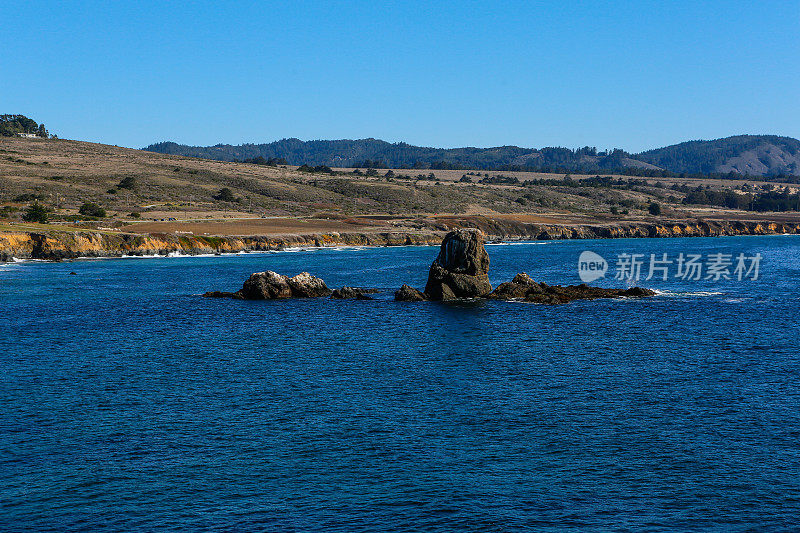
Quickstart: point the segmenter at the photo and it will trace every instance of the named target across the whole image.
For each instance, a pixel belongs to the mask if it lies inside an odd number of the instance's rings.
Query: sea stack
[[[403,285],[395,294],[395,300],[408,302],[430,300],[442,301],[471,298],[484,298],[496,300],[520,300],[543,304],[561,304],[579,300],[590,300],[598,298],[638,298],[656,295],[653,290],[637,287],[626,289],[615,289],[591,287],[584,284],[569,286],[552,286],[542,282],[536,282],[526,273],[518,273],[511,282],[502,283],[493,292],[488,277],[489,257],[484,247],[484,235],[477,229],[458,229],[448,233],[443,240],[438,256],[431,266],[425,291],[421,292],[407,285]]]
[[[472,229],[458,229],[447,233],[441,245],[439,254],[430,267],[428,279],[424,292],[430,300],[448,300],[464,298],[477,298],[485,296],[493,290],[488,277],[490,259],[484,247],[484,235],[480,230]]]

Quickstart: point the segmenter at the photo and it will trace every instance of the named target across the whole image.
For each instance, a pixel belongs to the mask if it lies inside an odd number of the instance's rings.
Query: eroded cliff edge
[[[555,225],[515,223],[475,216],[462,218],[454,217],[448,219],[446,228],[422,228],[418,231],[346,233],[327,233],[303,235],[263,236],[202,236],[154,233],[148,235],[91,231],[0,232],[0,261],[10,261],[14,258],[23,259],[61,260],[82,257],[110,257],[152,255],[163,255],[177,253],[188,255],[278,250],[288,247],[438,245],[448,229],[460,227],[481,229],[490,239],[531,240],[614,238],[651,238],[794,234],[800,234],[800,223],[755,222],[747,221],[703,221],[662,224],[636,223],[612,225]]]

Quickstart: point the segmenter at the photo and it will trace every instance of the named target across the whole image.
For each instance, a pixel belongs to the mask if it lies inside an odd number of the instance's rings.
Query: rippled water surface
[[[590,249],[611,260],[618,253],[762,253],[761,279],[754,281],[643,282],[663,293],[646,300],[590,301],[555,307],[512,302],[394,303],[389,292],[405,282],[422,287],[435,247],[303,251],[215,257],[129,259],[0,265],[0,529],[7,531],[129,530],[134,531],[238,530],[289,531],[560,531],[564,530],[735,531],[795,530],[800,519],[800,245],[798,237],[547,242],[489,247],[495,285],[522,270],[547,283],[577,283],[578,253]],[[250,302],[199,298],[204,290],[236,289],[251,272],[269,269],[291,274],[306,270],[324,278],[330,286],[357,285],[387,289],[374,301],[309,300]]]

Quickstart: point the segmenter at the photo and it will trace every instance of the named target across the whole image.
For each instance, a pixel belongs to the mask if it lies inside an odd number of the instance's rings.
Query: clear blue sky
[[[722,137],[742,133],[769,133],[800,137],[800,1],[461,2],[426,2],[169,2],[52,2],[4,1],[0,13],[4,32],[0,53],[0,113],[24,113],[63,137],[136,147],[163,140],[199,145],[270,141],[286,137],[321,139],[373,137],[430,146],[577,146],[617,147],[637,151],[690,139]]]

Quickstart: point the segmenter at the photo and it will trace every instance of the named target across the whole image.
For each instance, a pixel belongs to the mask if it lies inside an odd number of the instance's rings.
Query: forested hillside
[[[598,152],[596,148],[586,147],[575,150],[557,147],[534,149],[511,146],[488,148],[475,148],[471,147],[448,149],[413,146],[406,143],[390,143],[375,139],[319,141],[302,141],[298,139],[285,139],[267,144],[221,145],[202,147],[181,145],[171,142],[163,142],[148,146],[144,150],[167,154],[190,156],[228,161],[243,161],[256,158],[273,159],[283,159],[294,165],[307,164],[313,166],[395,168],[440,169],[534,170],[547,172],[562,169],[579,172],[601,169],[608,170],[629,167],[654,168],[650,165],[631,159],[629,154],[621,150]]]
[[[303,141],[293,138],[265,144],[219,145],[207,147],[181,145],[173,142],[155,143],[143,149],[148,151],[228,161],[244,161],[262,158],[268,160],[284,160],[294,165],[345,167],[452,169],[519,170],[551,172],[577,172],[616,171],[622,173],[656,176],[674,173],[726,175],[730,173],[757,176],[800,175],[800,142],[793,138],[772,136],[739,136],[711,141],[692,141],[633,155],[620,149],[600,151],[592,147],[574,149],[551,147],[537,149],[508,146],[488,148],[461,148],[447,149],[415,146],[404,143],[390,143],[376,139],[318,141]]]
[[[696,173],[728,173],[758,175],[800,175],[800,141],[791,137],[743,135],[710,141],[690,141],[637,154],[635,158],[675,172]]]

